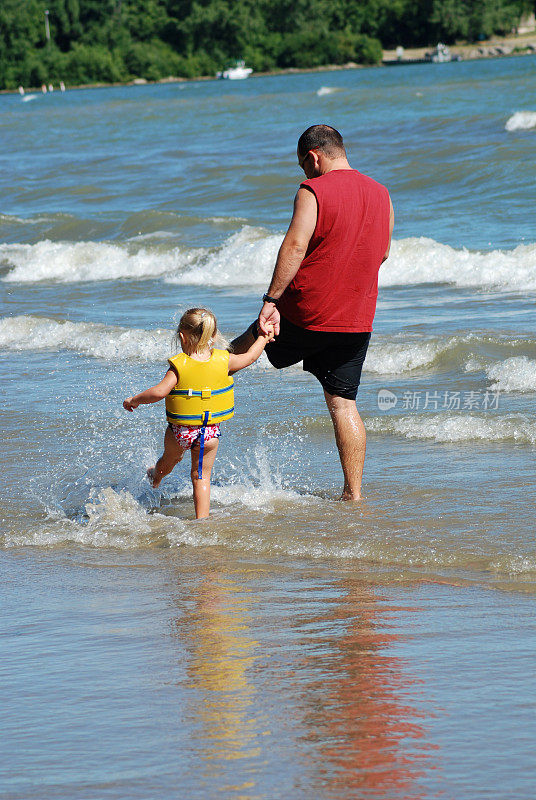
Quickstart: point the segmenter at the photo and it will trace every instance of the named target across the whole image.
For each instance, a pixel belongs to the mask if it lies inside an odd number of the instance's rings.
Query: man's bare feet
[[[155,475],[155,467],[151,467],[147,469],[147,477],[152,487],[153,488],[157,488],[161,482],[161,478],[157,479]]]
[[[345,490],[341,495],[339,498],[339,501],[352,502],[358,502],[362,499],[361,495],[357,496]]]

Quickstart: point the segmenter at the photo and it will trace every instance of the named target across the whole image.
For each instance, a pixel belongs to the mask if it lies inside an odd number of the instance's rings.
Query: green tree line
[[[70,85],[97,82],[122,82],[138,77],[156,81],[169,75],[187,77],[210,75],[241,58],[256,71],[295,67],[302,68],[350,62],[373,64],[381,61],[382,47],[426,46],[440,41],[473,40],[510,32],[518,23],[522,14],[535,8],[533,0],[2,0],[0,8],[0,89],[62,81]]]

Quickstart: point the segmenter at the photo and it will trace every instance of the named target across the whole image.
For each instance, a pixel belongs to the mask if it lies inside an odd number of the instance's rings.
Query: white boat
[[[460,56],[456,55],[454,56],[452,55],[448,46],[442,43],[438,43],[436,47],[432,52],[429,57],[433,63],[447,63],[453,61],[457,61],[461,60]]]
[[[245,66],[245,62],[243,61],[237,61],[235,66],[227,69],[221,72],[218,72],[216,76],[218,78],[232,80],[239,80],[247,78],[253,71],[253,69]]]

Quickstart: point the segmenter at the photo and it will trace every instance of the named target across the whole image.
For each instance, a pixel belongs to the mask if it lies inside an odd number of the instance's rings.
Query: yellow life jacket
[[[178,382],[165,399],[167,421],[174,424],[197,426],[205,424],[214,424],[230,418],[234,415],[234,381],[228,374],[229,351],[214,348],[209,361],[198,361],[183,353],[168,359],[170,366],[175,369],[179,377]],[[204,416],[208,411],[208,417]]]

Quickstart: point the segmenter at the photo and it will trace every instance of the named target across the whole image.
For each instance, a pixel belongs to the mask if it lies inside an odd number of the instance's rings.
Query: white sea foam
[[[266,285],[270,278],[282,238],[282,234],[272,234],[263,229],[246,226],[231,235],[217,248],[186,249],[161,242],[159,246],[137,249],[134,243],[117,244],[89,242],[68,243],[45,241],[34,244],[0,244],[0,265],[9,268],[2,280],[23,282],[52,281],[64,282],[159,278],[178,284],[222,286],[245,286]],[[483,252],[456,249],[427,238],[409,238],[393,242],[390,259],[382,266],[379,277],[380,285],[389,286],[431,283],[450,283],[458,286],[513,291],[536,291],[536,244],[520,245],[514,249]]]
[[[14,351],[71,351],[86,356],[113,361],[117,359],[133,359],[149,362],[164,362],[170,354],[172,347],[173,331],[164,329],[147,330],[87,322],[74,322],[30,315],[0,318],[0,349]],[[431,338],[427,341],[401,340],[397,337],[394,341],[384,337],[373,340],[365,366],[366,372],[379,375],[400,375],[419,369],[440,368],[434,363],[440,359],[451,359],[455,364],[464,362],[467,351],[475,337],[469,335]],[[503,381],[495,387],[507,391],[530,391],[535,388],[536,377],[536,362],[514,357],[496,366],[488,368],[487,373],[492,380]],[[256,371],[269,371],[273,370],[264,353],[251,368]],[[484,369],[485,365],[479,361],[476,365],[468,361],[464,368]],[[239,331],[225,331],[230,338]],[[504,363],[504,373],[499,369]],[[301,370],[301,364],[293,369]]]
[[[200,251],[192,250],[186,252],[176,247],[166,251],[159,249],[141,249],[131,253],[127,247],[120,245],[92,242],[63,243],[44,240],[33,245],[25,244],[0,244],[0,264],[11,266],[11,270],[2,280],[12,282],[28,282],[45,281],[71,282],[112,280],[122,278],[141,278],[158,277],[184,268],[198,257]]]
[[[394,342],[373,341],[367,356],[365,368],[368,373],[387,375],[403,373],[431,365],[441,353],[445,352],[454,347],[461,341],[461,337],[450,337],[444,340],[437,340],[425,342]]]
[[[30,315],[0,318],[0,348],[5,350],[22,351],[65,350],[72,351],[88,356],[110,360],[121,359],[139,359],[145,361],[161,361],[169,357],[173,331],[160,329],[149,330],[133,329],[94,323],[64,321]],[[400,374],[432,363],[438,354],[456,345],[458,338],[452,337],[444,342],[438,341],[423,344],[383,342],[372,347],[367,362],[367,371],[378,374]],[[264,353],[252,368],[259,370],[272,370],[266,357]]]
[[[190,517],[192,507],[190,482],[186,481],[183,489],[173,493],[146,488],[140,497],[135,497],[139,490],[104,488],[92,488],[78,513],[67,515],[54,497],[47,497],[45,504],[49,519],[24,531],[14,524],[0,539],[9,546],[31,545],[47,546],[70,542],[95,547],[118,547],[124,549],[164,544],[172,546],[189,545],[194,547],[224,545],[229,543],[225,527],[209,528],[192,524]],[[300,516],[300,509],[320,503],[320,498],[301,494],[282,487],[281,480],[265,447],[261,445],[254,450],[251,464],[225,483],[212,485],[213,514],[232,506],[238,513],[248,514],[252,511],[270,513],[278,507],[284,507],[288,513],[294,512]],[[230,545],[256,551],[272,545],[273,539],[270,534],[264,544],[246,528],[247,535],[241,538],[233,524]],[[161,496],[179,508],[184,497],[187,519],[156,511]]]
[[[152,330],[130,329],[94,323],[60,321],[28,315],[0,318],[0,348],[14,351],[65,350],[74,351],[84,355],[110,360],[128,358],[133,358],[148,361],[164,360],[170,355],[172,332],[159,329]]]
[[[391,528],[386,536],[378,536],[376,524],[353,508],[351,527],[342,524],[340,534],[334,538],[333,534],[346,510],[335,508],[338,504],[319,497],[299,494],[272,486],[261,486],[251,491],[242,487],[215,487],[212,518],[201,526],[190,519],[155,510],[125,489],[115,490],[110,487],[92,491],[78,519],[72,519],[58,511],[23,530],[20,523],[8,525],[0,538],[3,547],[31,546],[44,547],[72,544],[101,549],[132,549],[161,547],[224,548],[260,554],[318,559],[359,560],[370,566],[418,569],[425,566],[429,578],[429,569],[443,567],[482,571],[484,563],[491,574],[525,577],[536,570],[536,563],[533,555],[499,554],[496,548],[489,549],[479,541],[459,552],[453,551],[448,539],[444,547],[438,538],[431,543],[427,535],[424,541],[418,534],[409,541],[405,532],[399,536]],[[272,519],[281,518],[282,512],[288,524],[266,524],[267,512]],[[250,524],[244,524],[246,514],[256,511]],[[229,518],[223,506],[233,506],[233,514]],[[174,505],[178,511],[182,504],[180,499]],[[319,513],[324,523],[318,526]]]
[[[480,372],[485,370],[490,361],[483,356],[476,357],[472,352],[475,346],[482,346],[492,350],[499,349],[502,354],[508,349],[515,353],[518,347],[532,345],[532,340],[502,336],[496,337],[474,333],[470,334],[439,337],[402,338],[398,335],[392,338],[379,335],[373,337],[364,367],[364,371],[384,375],[394,375],[424,368],[444,369],[448,366],[459,369],[463,366],[464,372]],[[523,368],[523,380],[528,380],[528,385],[532,385],[532,371],[528,368],[536,362],[526,363],[527,359],[510,358],[506,363],[521,361],[517,369]],[[495,375],[488,371],[490,378]]]
[[[335,93],[335,92],[340,91],[340,89],[336,87],[322,86],[316,92],[317,96],[323,96]]]
[[[515,357],[509,358],[502,362],[494,364],[486,369],[487,377],[494,381],[490,388],[495,391],[512,392],[532,392],[536,391],[536,360],[532,360],[524,356]]]
[[[26,225],[38,225],[44,222],[53,222],[58,218],[54,216],[45,214],[36,214],[35,216],[23,218],[15,215],[0,213],[0,223],[18,223]],[[66,215],[61,214],[56,216],[64,218]]]
[[[505,130],[510,132],[520,130],[527,130],[536,128],[536,111],[517,111],[508,119],[505,125]]]
[[[154,512],[149,514],[146,508],[135,499],[130,492],[123,490],[116,491],[110,487],[97,491],[93,491],[85,506],[84,520],[73,519],[56,512],[52,512],[48,520],[25,531],[18,526],[4,535],[4,544],[8,546],[48,546],[71,542],[87,546],[102,548],[110,547],[128,549],[149,545],[157,545],[161,542],[169,544],[209,544],[202,530],[193,534],[179,518]]]
[[[486,253],[471,251],[466,249],[458,250],[428,238],[410,238],[393,242],[390,258],[380,269],[379,280],[380,285],[387,286],[430,283],[448,283],[463,287],[497,289],[513,291],[536,291],[536,244],[520,245],[512,250],[496,250]]]
[[[529,444],[536,444],[536,424],[523,415],[514,415],[498,418],[485,413],[479,416],[470,413],[464,414],[431,414],[424,413],[411,416],[393,417],[379,417],[366,420],[367,431],[378,433],[400,435],[409,439],[427,439],[442,443],[457,442],[482,441],[494,442],[511,441]]]
[[[245,226],[238,232],[230,236],[219,249],[208,254],[206,258],[179,274],[167,277],[168,281],[173,283],[217,286],[267,284],[271,277],[277,253],[282,241],[282,235],[268,234],[262,229]]]

